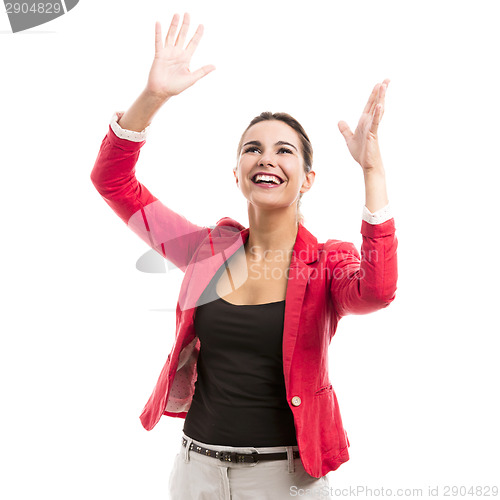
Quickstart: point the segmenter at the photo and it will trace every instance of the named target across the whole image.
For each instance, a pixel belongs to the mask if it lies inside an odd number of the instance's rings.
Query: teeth
[[[254,177],[254,182],[256,182],[260,180],[267,181],[271,181],[275,183],[276,184],[281,184],[281,181],[276,176],[272,175],[267,175],[259,174]]]

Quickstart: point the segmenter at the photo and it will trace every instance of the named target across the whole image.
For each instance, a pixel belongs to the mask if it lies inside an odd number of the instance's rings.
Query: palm
[[[156,22],[155,45],[155,55],[148,79],[147,88],[152,94],[168,97],[178,94],[215,69],[214,65],[206,65],[194,72],[189,71],[189,63],[203,33],[203,25],[199,25],[195,33],[187,46],[183,48],[189,26],[189,16],[186,12],[178,37],[174,40],[178,24],[178,14],[174,16],[166,37],[165,44],[163,44],[160,23]]]
[[[353,134],[345,121],[340,121],[338,125],[340,131],[345,138],[348,149],[355,160],[364,168],[369,168],[379,164],[381,160],[377,134],[379,124],[382,118],[385,93],[390,80],[386,79],[382,84],[376,84],[366,105],[354,133]]]

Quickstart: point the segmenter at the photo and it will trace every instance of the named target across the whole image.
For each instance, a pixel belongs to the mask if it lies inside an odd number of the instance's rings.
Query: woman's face
[[[252,126],[244,135],[237,168],[233,170],[237,184],[248,201],[258,207],[265,208],[280,208],[290,206],[296,203],[300,193],[308,191],[314,182],[315,173],[311,171],[307,175],[304,171],[304,164],[300,137],[294,129],[280,120],[264,120]],[[252,179],[259,172],[274,174],[284,181],[278,185],[274,184],[254,183]]]

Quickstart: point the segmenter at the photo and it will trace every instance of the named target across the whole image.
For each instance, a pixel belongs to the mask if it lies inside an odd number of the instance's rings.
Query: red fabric
[[[320,477],[337,468],[349,459],[349,442],[343,426],[336,395],[329,380],[328,367],[328,348],[340,318],[348,314],[366,314],[388,306],[395,298],[397,278],[397,242],[394,218],[375,226],[363,220],[361,227],[362,240],[361,255],[352,243],[331,239],[322,244],[300,223],[288,274],[283,339],[283,365],[287,399],[293,413],[301,459],[305,469],[311,476]],[[91,174],[91,181],[107,203],[128,226],[146,242],[185,273],[177,303],[175,341],[153,391],[140,416],[141,423],[147,431],[153,429],[163,415],[185,418],[191,403],[197,374],[196,366],[200,345],[194,329],[194,317],[201,293],[219,268],[248,238],[249,230],[228,216],[219,220],[215,227],[197,226],[161,203],[135,177],[135,167],[143,142],[138,143],[118,138],[109,126]]]

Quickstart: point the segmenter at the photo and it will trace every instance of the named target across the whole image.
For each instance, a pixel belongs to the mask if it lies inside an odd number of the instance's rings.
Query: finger
[[[188,30],[190,21],[189,13],[185,13],[184,16],[182,25],[178,36],[175,45],[181,48],[183,47]]]
[[[155,52],[159,52],[163,47],[162,42],[162,38],[161,25],[159,21],[156,21],[155,26]]]
[[[174,44],[174,40],[175,34],[177,30],[179,19],[180,16],[176,13],[174,15],[166,37],[165,46],[173,46]]]
[[[363,113],[370,113],[370,111],[372,108],[373,103],[378,90],[378,85],[380,84],[376,84],[371,93],[368,100],[366,105],[363,111]]]
[[[382,97],[383,101],[382,103],[384,104],[386,92],[389,84],[390,83],[390,79],[385,79],[383,83],[383,93]]]
[[[381,102],[382,94],[384,88],[383,84],[377,84],[378,88],[374,99],[373,99],[371,107],[369,111],[369,114],[373,116],[374,113],[376,109],[376,106]]]
[[[381,85],[380,87],[378,96],[376,102],[375,101],[374,107],[379,104],[382,105],[382,115],[384,110],[385,102],[385,98],[387,87],[389,81],[387,78]],[[372,110],[375,111],[375,110],[376,109]]]
[[[383,105],[379,103],[376,107],[375,112],[370,129],[370,133],[376,134],[378,130],[378,127],[382,117],[383,111]]]
[[[204,31],[204,25],[200,24],[197,29],[187,46],[186,48],[186,52],[191,56],[192,56],[196,48],[197,47],[202,36]]]
[[[216,69],[214,65],[206,65],[192,73],[192,77],[193,83],[197,82],[199,80],[210,73],[211,72]]]
[[[348,141],[353,134],[347,123],[344,121],[339,121],[338,123],[338,127],[345,140]]]

